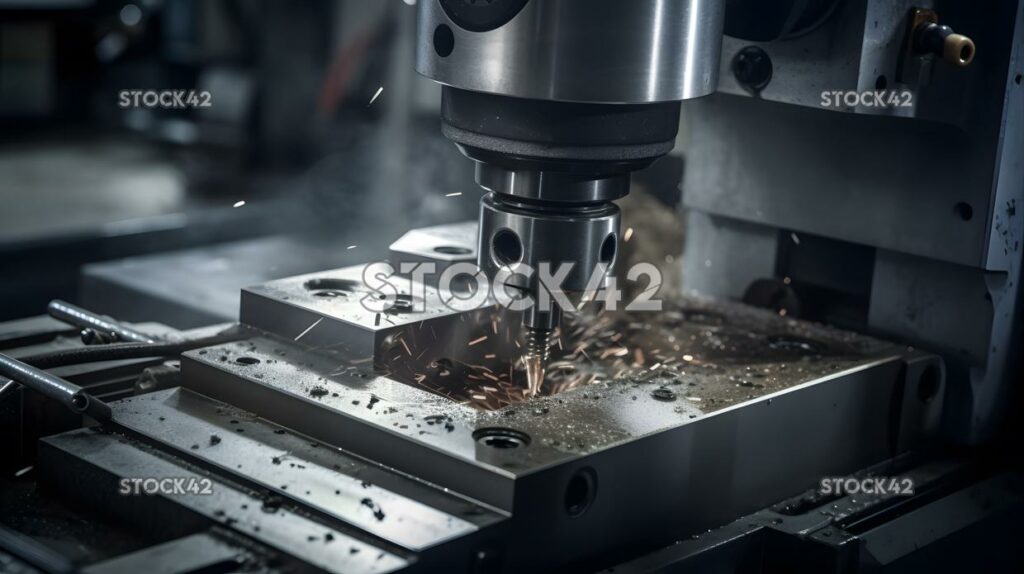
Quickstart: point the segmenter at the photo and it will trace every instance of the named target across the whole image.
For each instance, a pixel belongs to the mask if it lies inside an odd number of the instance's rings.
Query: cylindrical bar
[[[126,341],[146,343],[152,343],[156,341],[154,337],[126,326],[109,317],[99,315],[60,300],[54,300],[49,303],[47,310],[50,316],[77,327],[94,329],[104,333],[114,333],[121,341]]]
[[[111,419],[112,413],[110,407],[92,396],[82,388],[68,381],[5,355],[0,353],[0,375],[4,376],[64,405],[68,409],[81,414],[86,414],[99,421],[107,421]]]

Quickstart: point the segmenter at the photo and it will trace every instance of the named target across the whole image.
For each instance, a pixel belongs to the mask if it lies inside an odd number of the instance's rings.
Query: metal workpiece
[[[477,233],[477,222],[473,221],[464,222],[413,229],[407,232],[389,246],[390,255],[389,259],[393,264],[431,262],[436,263],[439,274],[444,268],[445,264],[476,261]]]
[[[461,89],[526,98],[603,103],[641,103],[673,101],[706,95],[715,90],[719,64],[725,2],[720,0],[630,0],[570,0],[542,1],[504,0],[478,5],[460,0],[426,0],[418,3],[416,70],[431,79]]]
[[[387,279],[397,291],[391,307],[379,312],[369,307],[365,299],[383,297],[386,289],[374,292],[364,280],[364,271],[370,275],[388,272],[377,264],[361,265],[287,278],[243,289],[239,321],[244,324],[307,347],[345,354],[349,358],[369,359],[391,337],[412,325],[426,322],[439,328],[459,321],[458,312],[443,303],[450,298],[433,287],[396,274]]]
[[[186,353],[182,376],[189,388],[327,444],[339,447],[512,514],[512,536],[521,529],[580,543],[553,550],[559,562],[577,559],[594,548],[614,548],[710,528],[809,487],[823,476],[851,471],[929,442],[936,436],[944,389],[942,365],[934,356],[835,329],[795,321],[738,305],[687,299],[658,314],[573,319],[562,332],[593,342],[579,349],[568,338],[553,347],[552,374],[541,396],[521,398],[495,410],[480,410],[471,395],[500,394],[509,381],[498,375],[507,356],[492,357],[493,365],[467,366],[458,378],[448,373],[452,394],[465,400],[441,397],[441,389],[427,389],[426,379],[399,382],[394,374],[376,376],[354,369],[336,356],[303,350],[293,342],[262,338]],[[485,323],[474,348],[488,344],[506,325]],[[623,517],[610,493],[634,493],[631,513]],[[534,548],[509,559],[522,566],[539,559]],[[845,447],[834,447],[839,436]]]

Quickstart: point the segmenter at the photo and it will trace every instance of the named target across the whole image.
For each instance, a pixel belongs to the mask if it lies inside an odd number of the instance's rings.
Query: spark
[[[689,362],[693,361],[694,359],[694,357],[692,355],[688,354],[684,354],[682,358],[684,361]]]
[[[245,200],[242,200],[235,202],[233,205],[234,208],[238,208],[243,206],[246,205],[246,201]]]
[[[799,245],[800,245],[800,240],[796,233],[791,233],[790,236],[794,244]]]
[[[626,231],[623,237],[623,242],[628,243],[631,239],[633,235],[634,231],[632,227],[629,227]]]
[[[446,194],[445,193],[445,197],[454,197],[461,196],[462,194],[462,192],[455,192]]]
[[[307,334],[323,320],[323,316],[317,320],[293,339],[296,341],[303,337]]]
[[[469,342],[467,346],[473,346],[484,341],[488,339],[488,336],[484,335],[479,338]]]
[[[33,466],[29,466],[17,471],[14,475],[15,477],[19,477],[31,471],[34,467]]]
[[[357,247],[357,245],[350,245],[345,249],[350,250],[351,250]]]
[[[367,107],[368,107],[373,104],[376,99],[378,98],[381,93],[383,89],[383,86],[380,86],[375,93],[367,105]]]

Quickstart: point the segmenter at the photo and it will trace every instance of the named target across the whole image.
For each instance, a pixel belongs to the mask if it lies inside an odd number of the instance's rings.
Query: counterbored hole
[[[614,260],[616,253],[617,240],[615,234],[609,234],[602,243],[600,251],[600,261],[606,265],[610,266]]]
[[[531,440],[529,435],[523,432],[512,429],[500,427],[491,427],[474,431],[472,436],[478,443],[492,448],[503,449],[513,449],[528,446]]]
[[[591,468],[587,467],[576,472],[570,479],[565,492],[565,506],[567,514],[571,517],[578,517],[585,513],[596,497],[597,487],[597,476],[595,471]]]
[[[523,247],[519,236],[514,232],[508,229],[501,229],[492,237],[492,256],[498,264],[504,266],[519,263],[523,257]]]
[[[329,298],[346,297],[348,296],[347,292],[332,290],[325,290],[321,291],[317,291],[312,294],[316,297],[325,298]]]
[[[464,247],[454,246],[438,246],[433,249],[435,252],[448,255],[468,255],[473,253],[472,250]]]
[[[923,402],[927,402],[933,399],[937,394],[941,385],[941,372],[938,366],[933,364],[926,367],[919,377],[917,390],[918,398]]]
[[[324,290],[335,291],[343,293],[350,293],[357,289],[360,284],[356,281],[347,279],[333,278],[317,278],[304,282],[304,289],[312,291],[319,291]]]
[[[774,335],[768,337],[768,344],[771,349],[775,350],[793,352],[804,355],[820,355],[828,351],[828,347],[822,343],[808,339],[791,335]]]
[[[433,36],[433,43],[436,53],[443,58],[448,56],[452,53],[454,46],[454,35],[450,27],[445,24],[440,24],[435,29]]]

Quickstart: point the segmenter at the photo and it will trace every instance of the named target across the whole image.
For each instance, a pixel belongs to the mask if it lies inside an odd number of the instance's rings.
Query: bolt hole
[[[497,427],[479,429],[473,432],[473,437],[478,443],[492,448],[501,449],[513,449],[528,446],[531,440],[528,434],[512,429]]]
[[[617,245],[616,234],[609,234],[602,243],[600,250],[600,261],[610,267],[615,258]]]
[[[260,360],[253,357],[243,356],[235,359],[235,363],[242,365],[252,365],[260,363]]]
[[[774,335],[768,337],[768,345],[771,349],[780,351],[793,352],[802,355],[820,355],[824,354],[829,350],[826,344],[816,341],[796,336],[788,335]]]
[[[882,90],[886,89],[888,84],[886,75],[880,75],[876,80],[875,85],[876,90]]]
[[[438,246],[433,249],[435,252],[448,255],[468,255],[473,253],[472,250],[464,247],[452,246]]]
[[[588,467],[577,471],[570,479],[565,492],[565,506],[567,514],[571,517],[579,517],[585,513],[596,497],[597,485],[597,477],[596,473],[593,469]]]
[[[333,278],[315,278],[304,283],[304,289],[311,291],[331,291],[344,294],[353,292],[359,285],[357,281],[345,279]]]
[[[965,202],[958,202],[954,207],[954,212],[964,221],[970,221],[973,216],[973,209],[971,205]]]
[[[523,247],[519,236],[514,232],[508,229],[501,229],[492,237],[492,255],[495,261],[501,266],[508,266],[521,262],[523,255]]]
[[[324,290],[322,291],[317,291],[312,294],[316,297],[327,298],[348,297],[347,293],[341,291],[331,290]]]
[[[442,23],[435,28],[433,36],[433,44],[435,51],[440,57],[444,58],[448,56],[452,53],[454,46],[454,35],[450,27]]]
[[[764,50],[755,46],[748,46],[739,51],[733,59],[731,65],[734,76],[741,85],[751,91],[758,92],[765,88],[770,83],[773,73],[773,66],[770,58]]]
[[[937,394],[941,385],[941,371],[937,365],[932,364],[925,368],[919,377],[918,381],[917,392],[918,398],[923,402],[930,402]]]
[[[1017,74],[1014,80],[1017,85],[1021,85],[1022,81],[1023,78],[1024,80],[1024,75],[1020,74]]]

